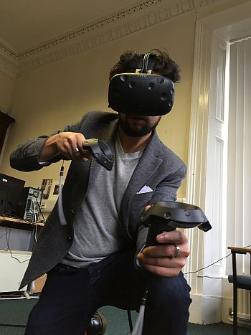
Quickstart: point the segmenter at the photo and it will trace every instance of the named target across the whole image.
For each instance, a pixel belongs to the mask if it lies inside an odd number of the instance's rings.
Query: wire
[[[231,252],[229,253],[223,257],[206,266],[194,271],[191,271],[184,273],[184,275],[193,274],[197,273],[210,267],[214,265],[224,259],[228,258],[231,254]],[[243,248],[246,248],[251,247],[251,245],[248,245]],[[206,277],[208,276],[204,276],[202,277]],[[210,278],[212,278],[211,276]]]
[[[42,217],[44,223],[46,221],[41,208],[41,204],[39,204],[39,203],[36,199],[37,206],[39,210],[39,213]]]
[[[130,333],[132,333],[133,329],[133,325],[131,313],[131,310],[127,310],[128,321],[130,330]]]
[[[20,328],[18,327],[25,328],[26,326],[27,325],[15,324],[9,324],[5,323],[7,324],[3,323],[0,323],[0,326],[9,327],[16,327]]]
[[[39,214],[37,216],[34,209],[34,222],[33,220],[32,224],[34,227],[33,231],[35,243],[39,242],[38,241],[38,222],[37,218],[39,218]],[[41,209],[38,202],[36,200],[36,205],[39,209],[39,213],[43,214],[41,212]],[[33,251],[34,246],[33,244],[32,249]]]
[[[60,169],[59,184],[59,188],[58,201],[57,205],[58,209],[58,213],[60,224],[66,226],[67,224],[67,222],[64,214],[63,203],[63,199],[62,192],[63,184],[64,166],[64,159],[63,161]]]
[[[210,267],[224,259],[225,259],[231,255],[231,251],[230,253],[223,257],[206,266],[194,271],[190,271],[183,274],[185,275],[190,274],[194,274],[206,269]]]
[[[14,256],[10,247],[9,241],[11,232],[11,230],[6,229],[6,239],[7,251],[10,253],[11,257],[12,258],[16,260],[20,263],[24,263],[29,261],[30,260],[29,258],[22,261],[18,259],[18,258]],[[9,231],[9,235],[8,233]]]

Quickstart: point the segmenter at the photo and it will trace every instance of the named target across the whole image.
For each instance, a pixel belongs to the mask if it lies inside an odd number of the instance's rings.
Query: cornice
[[[49,49],[59,45],[70,41],[76,39],[89,33],[92,33],[99,30],[109,26],[110,25],[121,21],[145,10],[164,2],[166,0],[147,0],[135,6],[120,11],[104,18],[95,21],[69,32],[45,43],[41,44],[41,45],[23,52],[18,55],[20,59],[31,56],[40,52],[46,49]]]
[[[0,71],[6,74],[11,77],[16,77],[16,76],[18,72],[18,58],[14,52],[10,49],[0,44]]]
[[[116,40],[166,21],[194,10],[198,11],[202,8],[207,6],[222,3],[230,0],[146,0],[132,7],[123,10],[76,29],[47,42],[18,54],[0,44],[0,57],[3,53],[5,58],[9,59],[10,63],[16,62],[21,72],[34,69],[43,65],[63,59],[70,56],[73,56],[97,47],[103,44]]]
[[[28,69],[32,69],[45,64],[60,60],[68,56],[73,56],[97,47],[103,44],[118,40],[131,34],[148,28],[159,23],[169,20],[180,15],[184,14],[193,10],[193,0],[172,1],[171,5],[159,8],[146,12],[146,8],[143,14],[126,20],[122,20],[118,23],[108,24],[101,29],[93,31],[89,30],[90,33],[77,36],[72,40],[70,32],[68,39],[65,35],[63,44],[60,40],[54,41],[54,47],[41,48],[38,54],[36,49],[28,55],[19,57],[20,64],[20,68],[22,72]]]

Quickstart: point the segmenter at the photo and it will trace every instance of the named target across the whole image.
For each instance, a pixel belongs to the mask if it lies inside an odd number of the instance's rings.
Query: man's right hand
[[[90,154],[88,150],[85,150],[83,144],[86,139],[82,133],[68,132],[62,132],[51,136],[46,140],[41,152],[39,156],[39,161],[47,161],[59,154],[61,154],[67,159],[75,160],[90,159]]]

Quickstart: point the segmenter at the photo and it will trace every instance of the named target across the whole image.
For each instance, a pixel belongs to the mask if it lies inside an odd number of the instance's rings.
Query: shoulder
[[[158,156],[163,160],[162,164],[165,166],[168,166],[169,170],[172,171],[179,171],[180,175],[183,175],[183,177],[186,173],[186,166],[182,159],[172,150],[162,142],[159,138],[157,134],[156,133],[157,138],[156,143],[157,141],[158,149]]]
[[[86,113],[83,117],[80,124],[95,123],[99,122],[104,123],[108,123],[117,119],[118,118],[118,114],[117,113],[98,111],[93,111]]]
[[[91,111],[86,113],[85,113],[81,120],[79,122],[69,126],[66,126],[64,130],[65,131],[82,132],[88,138],[89,138],[100,132],[102,129],[109,128],[108,126],[118,119],[117,113],[113,113],[100,111]]]
[[[95,137],[96,138],[101,138],[105,139],[109,133],[112,128],[113,130],[116,123],[117,123],[118,115],[117,113],[101,112],[96,111],[92,111],[92,112],[87,113],[83,118],[81,122],[80,131],[85,134],[86,137],[89,138]]]

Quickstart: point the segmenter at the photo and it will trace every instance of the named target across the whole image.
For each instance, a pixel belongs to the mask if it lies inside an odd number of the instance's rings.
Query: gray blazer
[[[140,215],[147,204],[162,201],[175,201],[177,189],[185,175],[186,169],[184,163],[169,149],[160,141],[155,131],[150,141],[144,151],[128,185],[122,200],[119,215],[119,221],[120,227],[129,248],[134,248],[136,252],[142,248],[146,239],[147,229],[140,222]],[[25,274],[20,286],[21,288],[43,274],[47,272],[60,262],[67,253],[73,241],[74,215],[84,199],[86,191],[95,181],[95,172],[102,167],[92,161],[72,161],[63,188],[63,203],[65,215],[68,224],[64,227],[60,224],[56,205],[48,218],[45,225],[40,234]],[[88,112],[78,124],[67,126],[63,131],[82,132],[86,138],[96,138],[111,142],[117,127],[117,114],[104,112]],[[37,159],[47,136],[41,136],[20,146],[11,154],[10,163],[13,168],[23,171],[37,170],[42,168]],[[145,184],[154,191],[146,193],[138,193]],[[63,158],[58,156],[51,160],[48,165]]]

